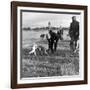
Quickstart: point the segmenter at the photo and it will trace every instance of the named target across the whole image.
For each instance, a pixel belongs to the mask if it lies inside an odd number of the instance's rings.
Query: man
[[[47,37],[49,50],[51,50],[52,54],[55,50],[56,52],[57,46],[58,38],[56,33],[51,30],[49,30],[49,32],[50,38]]]
[[[70,43],[70,47],[73,52],[75,50],[77,45],[77,41],[79,38],[79,23],[76,19],[76,16],[73,16],[72,19],[72,24],[71,22],[70,27],[69,34],[71,39]]]

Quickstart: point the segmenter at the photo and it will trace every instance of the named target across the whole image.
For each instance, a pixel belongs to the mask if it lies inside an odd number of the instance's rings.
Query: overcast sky
[[[65,27],[69,27],[72,20],[71,16],[72,18],[72,16],[76,16],[78,22],[79,21],[80,23],[80,15],[65,14],[58,14],[52,13],[54,14],[50,13],[41,13],[37,12],[39,13],[33,12],[23,12],[22,15],[22,27],[32,27],[30,28],[37,27],[41,27],[46,26],[44,27],[48,26],[48,22],[51,22],[51,26],[61,27],[59,26]]]

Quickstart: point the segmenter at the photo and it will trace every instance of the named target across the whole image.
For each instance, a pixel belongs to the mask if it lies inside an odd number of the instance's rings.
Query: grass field
[[[58,48],[56,52],[54,53],[50,53],[47,55],[41,55],[43,56],[39,55],[35,56],[36,55],[29,55],[30,47],[26,48],[23,48],[22,51],[22,59],[21,64],[22,62],[21,71],[21,78],[30,77],[44,77],[57,76],[74,75],[78,75],[79,73],[79,57],[78,53],[76,53],[71,56],[72,52],[70,50],[69,46],[69,42],[65,41],[60,41],[58,44]],[[42,41],[38,43],[44,44],[43,43],[47,44],[47,42],[42,42]]]

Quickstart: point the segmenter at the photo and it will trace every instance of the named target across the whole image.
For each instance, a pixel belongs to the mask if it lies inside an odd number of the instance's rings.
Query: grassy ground
[[[79,58],[78,53],[76,53],[71,56],[72,53],[69,48],[69,42],[59,42],[58,46],[58,50],[55,53],[51,54],[53,53],[49,53],[49,55],[41,55],[43,56],[39,55],[38,56],[32,55],[30,55],[28,54],[30,50],[30,48],[23,48],[22,51],[22,62],[21,73],[21,77],[45,77],[54,76],[58,76],[73,75],[78,75],[79,73]],[[64,47],[64,49],[60,49],[60,47]]]

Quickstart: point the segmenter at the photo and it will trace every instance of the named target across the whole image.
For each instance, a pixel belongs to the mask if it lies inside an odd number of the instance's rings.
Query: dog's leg
[[[33,52],[34,51],[30,51],[29,54],[32,54]]]
[[[36,56],[36,51],[34,51],[34,55]]]
[[[34,54],[35,50],[33,50],[28,53],[30,54]]]

